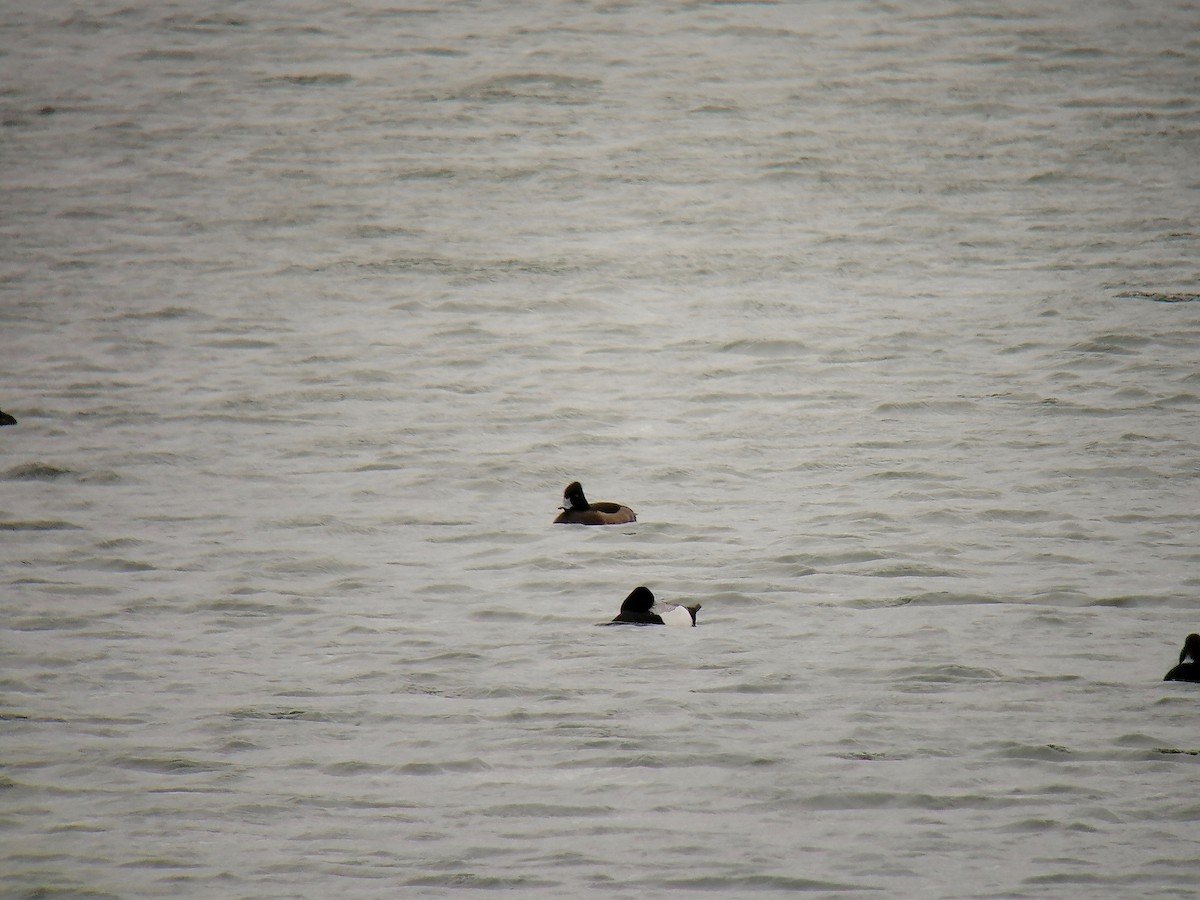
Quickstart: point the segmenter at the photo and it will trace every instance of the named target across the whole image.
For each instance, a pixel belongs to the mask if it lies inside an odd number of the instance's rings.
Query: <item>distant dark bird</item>
[[[623,602],[619,614],[608,624],[663,625],[695,626],[697,613],[701,609],[701,605],[686,606],[673,604],[656,604],[654,596],[650,589],[644,586],[639,586],[632,591]]]
[[[625,524],[637,521],[633,509],[616,503],[608,502],[589,503],[586,499],[582,488],[579,482],[571,482],[564,491],[564,505],[560,514],[553,522],[564,524],[605,525]]]
[[[1179,657],[1179,664],[1172,668],[1164,677],[1164,681],[1200,682],[1200,634],[1188,634]]]
[[[17,421],[14,417],[0,410],[0,426],[11,425],[16,425]]]

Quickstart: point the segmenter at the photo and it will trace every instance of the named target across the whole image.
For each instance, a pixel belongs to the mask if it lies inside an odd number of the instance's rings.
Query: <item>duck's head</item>
[[[639,586],[628,595],[622,603],[621,608],[621,613],[645,613],[651,610],[655,602],[655,598],[651,590],[644,586]]]
[[[560,509],[567,510],[571,509],[578,510],[586,510],[590,508],[585,496],[580,482],[573,482],[566,487],[563,496],[565,505]]]
[[[1180,654],[1179,663],[1187,662],[1200,663],[1200,634],[1193,633],[1187,636]]]

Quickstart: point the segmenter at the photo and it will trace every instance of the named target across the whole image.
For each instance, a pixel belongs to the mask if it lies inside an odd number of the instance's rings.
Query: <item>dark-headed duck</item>
[[[1200,634],[1188,634],[1179,657],[1179,664],[1172,668],[1164,677],[1164,681],[1200,682]]]
[[[0,410],[0,426],[13,425],[17,425],[17,420],[12,416]]]
[[[615,503],[607,502],[589,503],[579,482],[571,482],[564,491],[564,505],[560,514],[553,523],[593,525],[614,525],[635,522],[636,516],[633,510],[628,507]]]
[[[656,605],[654,596],[650,589],[644,586],[638,586],[623,601],[619,614],[608,624],[663,625],[695,626],[697,613],[701,609],[701,605],[686,606],[666,603]]]

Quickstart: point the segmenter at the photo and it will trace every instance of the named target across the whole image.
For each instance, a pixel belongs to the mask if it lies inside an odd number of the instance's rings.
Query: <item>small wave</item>
[[[960,594],[943,590],[930,590],[922,594],[914,594],[899,599],[913,606],[977,606],[981,604],[1008,604],[1015,601],[1011,598],[1002,599],[988,594]],[[893,602],[892,606],[898,606],[900,602]]]
[[[692,693],[703,694],[771,694],[792,693],[797,689],[792,685],[776,681],[766,680],[759,682],[744,682],[712,688],[697,689]],[[784,682],[790,676],[784,676]]]
[[[537,888],[555,888],[561,886],[561,882],[527,876],[483,876],[468,872],[455,872],[410,878],[404,882],[405,886],[417,888],[442,889],[472,889],[478,891],[510,891]]]
[[[714,115],[739,115],[743,112],[741,108],[735,104],[705,104],[689,110],[689,114]]]
[[[866,570],[862,573],[873,577],[890,578],[918,577],[931,578],[959,578],[966,577],[963,573],[930,565],[911,563],[894,563]]]
[[[93,557],[77,561],[75,565],[80,568],[103,571],[130,573],[157,571],[157,567],[151,564],[120,558]]]
[[[461,99],[493,101],[518,100],[533,100],[563,104],[580,102],[585,94],[597,87],[601,83],[592,79],[544,73],[523,73],[490,78],[466,87],[457,95]]]
[[[121,768],[172,775],[184,775],[220,771],[225,767],[220,764],[200,761],[183,757],[152,757],[126,756],[116,759],[114,764]]]
[[[415,762],[402,765],[397,768],[399,772],[406,775],[434,775],[438,774],[487,771],[492,768],[477,756],[462,760],[450,760],[435,762]]]
[[[908,667],[897,670],[898,681],[928,684],[942,684],[998,680],[1002,677],[997,671],[984,668],[951,664],[936,666]]]
[[[235,719],[288,720],[328,721],[328,717],[315,711],[289,707],[282,707],[270,709],[244,708],[231,711],[228,716]]]
[[[355,571],[357,567],[353,564],[348,562],[329,557],[305,557],[278,562],[263,567],[264,571],[280,575],[332,575],[343,574]]]
[[[999,809],[1019,804],[1020,800],[979,794],[939,795],[920,793],[873,791],[847,791],[840,793],[825,793],[812,795],[803,801],[803,806],[808,809],[827,811],[874,810],[883,809],[911,809],[937,811],[968,809]]]
[[[211,33],[229,28],[245,27],[247,20],[233,16],[219,15],[209,15],[193,17],[180,15],[172,17],[165,21],[172,30],[183,32]]]
[[[896,755],[885,752],[861,751],[852,751],[832,754],[834,757],[848,760],[863,761],[875,761],[899,759]]]
[[[36,521],[22,521],[0,522],[0,531],[38,531],[71,530],[81,529],[83,527],[70,522],[59,520],[40,520]]]
[[[1035,834],[1058,831],[1064,827],[1064,823],[1058,820],[1046,818],[1029,818],[1003,825],[1002,831],[1012,833],[1031,833]]]
[[[483,622],[513,622],[538,620],[540,617],[527,612],[513,609],[482,609],[472,611],[467,615],[470,619]]]
[[[16,481],[49,481],[75,475],[75,471],[46,463],[35,462],[20,465],[10,468],[0,475],[0,479]]]
[[[1121,609],[1130,609],[1150,605],[1158,605],[1152,600],[1144,596],[1123,595],[1119,596],[1100,597],[1090,600],[1086,605],[1092,607],[1114,608]]]
[[[1055,744],[1028,744],[1012,742],[999,744],[990,752],[989,756],[1017,760],[1038,760],[1060,762],[1068,760],[1072,755],[1072,751],[1066,746]]]
[[[176,306],[167,306],[155,310],[143,311],[138,310],[125,312],[100,320],[113,322],[126,321],[159,320],[169,320],[189,318],[197,318],[204,315],[192,308]]]
[[[813,553],[807,556],[807,564],[820,569],[838,566],[868,563],[887,559],[883,555],[875,551],[863,549],[864,550],[850,550],[826,553]]]
[[[934,401],[920,400],[922,401],[901,401],[887,402],[880,404],[876,407],[876,412],[882,414],[897,412],[942,412],[956,414],[973,411],[978,407],[975,402],[967,400],[956,400]]]
[[[1130,355],[1152,342],[1149,338],[1140,335],[1111,333],[1097,336],[1088,340],[1073,344],[1068,349],[1075,352],[1087,354],[1097,354]]]
[[[736,340],[725,344],[719,348],[722,353],[733,353],[761,357],[785,357],[789,358],[808,351],[804,344],[798,341],[790,340]]]
[[[436,46],[430,46],[428,47],[415,48],[410,51],[411,53],[437,57],[457,58],[469,55],[466,51],[459,49]]]
[[[364,775],[384,774],[393,771],[393,766],[354,760],[349,760],[330,764],[318,767],[321,773],[339,777],[354,777]]]
[[[202,346],[217,349],[275,349],[278,345],[273,341],[244,338],[226,338],[224,339],[216,339],[203,342]]]
[[[941,482],[953,480],[960,480],[961,476],[942,474],[916,469],[908,470],[886,470],[867,474],[865,478],[873,480],[904,480]]]
[[[910,597],[884,597],[882,598],[862,598],[848,601],[843,605],[850,608],[865,609],[880,609],[904,606],[914,603],[914,598]]]
[[[191,62],[204,56],[199,51],[186,49],[151,49],[137,54],[135,58],[141,61],[168,61]]]
[[[304,87],[313,86],[333,86],[345,84],[353,80],[352,76],[346,73],[313,73],[311,74],[292,74],[277,76],[265,79],[263,83],[278,83]]]
[[[989,521],[1010,522],[1014,523],[1029,524],[1045,522],[1056,522],[1064,520],[1064,514],[1060,511],[1044,509],[1014,509],[992,508],[982,511],[981,517]]]
[[[654,879],[643,882],[647,887],[660,887],[667,890],[685,890],[709,892],[717,892],[718,896],[739,896],[741,892],[752,893],[763,892],[816,892],[879,891],[886,892],[890,889],[875,885],[829,881],[817,879],[770,875],[754,875],[742,877],[704,876],[690,878]]]
[[[570,818],[607,816],[616,811],[610,806],[586,806],[537,803],[513,803],[496,805],[479,810],[479,814],[492,817],[509,818]]]
[[[193,605],[194,610],[210,611],[228,614],[232,616],[261,617],[274,616],[286,612],[293,611],[290,605],[292,598],[280,598],[278,602],[268,602],[247,600],[230,597],[200,601]]]
[[[1200,293],[1180,292],[1129,291],[1117,295],[1118,299],[1128,299],[1147,300],[1160,303],[1184,303],[1200,301]]]

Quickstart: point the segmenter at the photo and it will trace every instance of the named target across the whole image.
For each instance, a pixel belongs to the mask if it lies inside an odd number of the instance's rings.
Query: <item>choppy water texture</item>
[[[1200,7],[1195,3],[732,2],[148,3],[20,4],[0,21],[0,406],[20,421],[0,431],[3,796],[0,860],[5,896],[437,897],[482,892],[639,899],[670,894],[960,897],[1191,897],[1195,891],[1200,688],[1160,682],[1197,618],[1200,517]],[[703,605],[697,629],[600,628],[635,585]],[[637,524],[604,529],[550,525],[564,485],[578,478],[594,499],[632,505]]]

